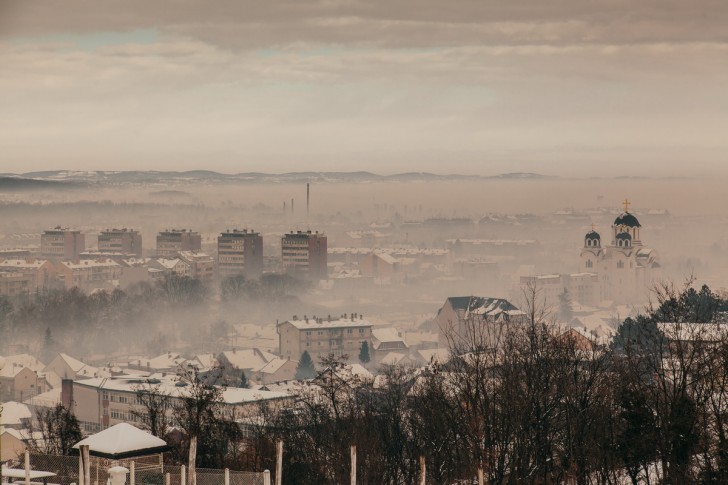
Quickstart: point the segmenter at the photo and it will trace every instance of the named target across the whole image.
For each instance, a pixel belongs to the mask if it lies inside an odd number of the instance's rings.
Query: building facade
[[[138,257],[142,257],[142,237],[139,232],[131,229],[124,228],[122,229],[108,229],[101,232],[98,236],[98,251],[102,253],[120,253],[128,255],[132,254]]]
[[[159,232],[156,241],[156,254],[158,258],[174,258],[179,251],[201,251],[201,237],[199,233],[184,229],[172,229]]]
[[[218,273],[220,278],[242,274],[253,278],[259,276],[263,271],[263,241],[262,237],[259,233],[245,229],[241,231],[234,228],[234,230],[221,233],[218,237],[218,256],[217,260],[218,268]]]
[[[337,319],[307,318],[299,319],[295,317],[278,325],[277,329],[279,337],[279,351],[282,358],[298,361],[304,351],[308,352],[314,362],[318,362],[321,358],[332,354],[338,356],[346,355],[353,360],[358,356],[362,343],[366,340],[371,350],[372,346],[372,324],[361,316],[354,313],[350,316],[344,315]]]
[[[282,263],[285,271],[295,275],[310,279],[326,279],[328,275],[327,265],[328,261],[327,250],[327,237],[322,233],[314,232],[308,231],[300,231],[288,233],[283,236],[281,241],[282,251]]]
[[[205,281],[213,281],[215,274],[215,262],[214,258],[206,253],[191,251],[179,251],[178,254],[180,260],[188,265],[190,269],[189,276]]]
[[[76,263],[66,261],[58,264],[57,269],[57,277],[66,289],[77,287],[87,291],[98,289],[110,289],[118,286],[122,271],[121,265],[111,260],[82,260]]]
[[[85,236],[78,230],[64,228],[58,226],[52,229],[46,230],[41,235],[41,258],[53,261],[77,261],[80,255],[85,249]]]

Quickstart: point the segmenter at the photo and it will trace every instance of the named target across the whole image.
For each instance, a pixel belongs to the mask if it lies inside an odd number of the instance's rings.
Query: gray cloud
[[[313,169],[440,170],[488,173],[512,169],[606,175],[615,170],[649,174],[657,162],[676,171],[699,168],[708,174],[725,159],[728,104],[724,87],[728,81],[727,9],[719,1],[603,2],[579,1],[484,2],[228,1],[213,2],[83,1],[5,1],[0,4],[0,63],[5,67],[0,82],[0,142],[4,167],[58,168],[215,168],[221,170],[290,170],[299,163]],[[135,31],[152,28],[159,35],[152,41],[126,41],[85,48],[74,35]]]

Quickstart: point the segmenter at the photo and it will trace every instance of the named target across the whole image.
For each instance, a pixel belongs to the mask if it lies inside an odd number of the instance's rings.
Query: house
[[[526,315],[514,305],[508,301],[501,298],[469,296],[449,297],[438,311],[435,318],[439,331],[438,343],[440,347],[445,348],[466,344],[472,344],[471,326],[476,325],[483,331],[478,337],[489,339],[497,338],[496,330],[510,323],[520,323],[525,319]],[[488,344],[486,341],[478,344]]]
[[[86,364],[64,353],[60,353],[44,368],[43,372],[52,372],[62,379],[77,379],[99,377],[109,377],[112,373]]]
[[[33,370],[20,364],[10,362],[6,364],[0,371],[0,394],[2,401],[9,401],[11,400],[20,401],[44,392],[48,390],[48,384],[44,376]]]
[[[373,361],[378,364],[383,362],[380,361],[384,356],[394,352],[404,355],[409,354],[409,346],[400,335],[397,329],[390,327],[372,328],[372,339]]]
[[[269,362],[258,368],[253,370],[251,378],[263,385],[283,381],[291,380],[295,379],[296,371],[298,365],[297,361],[290,360],[277,357]]]
[[[217,360],[223,368],[230,368],[245,371],[246,376],[251,376],[255,370],[263,368],[265,365],[278,358],[276,355],[257,348],[251,349],[235,349],[221,352],[217,357]]]
[[[2,413],[0,425],[6,428],[10,428],[18,430],[25,429],[30,427],[33,416],[28,406],[22,403],[14,401],[10,401],[2,404]]]
[[[375,250],[364,258],[359,265],[359,269],[362,275],[371,277],[382,280],[391,280],[397,277],[400,271],[400,261],[389,253]]]

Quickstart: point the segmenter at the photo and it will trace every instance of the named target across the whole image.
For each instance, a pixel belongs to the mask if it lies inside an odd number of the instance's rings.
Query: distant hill
[[[75,181],[58,181],[11,176],[0,175],[0,191],[18,191],[44,189],[65,189],[78,187],[82,185]]]
[[[170,185],[196,183],[212,184],[221,183],[304,183],[308,182],[327,183],[413,182],[459,180],[484,180],[493,179],[534,180],[552,178],[544,175],[532,173],[511,173],[488,176],[453,174],[437,174],[425,172],[411,172],[388,175],[380,175],[365,171],[347,172],[293,172],[277,174],[254,172],[227,174],[205,170],[183,171],[71,171],[60,170],[32,172],[16,175],[8,174],[4,177],[10,185],[22,186],[22,181],[27,181],[26,188],[57,187],[52,184],[83,184],[124,185],[165,184]]]

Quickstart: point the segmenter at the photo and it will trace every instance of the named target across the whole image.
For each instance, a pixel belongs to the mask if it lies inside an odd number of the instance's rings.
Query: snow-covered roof
[[[278,357],[274,354],[256,348],[254,349],[248,349],[225,351],[221,353],[231,365],[239,369],[257,369]]]
[[[178,258],[159,258],[155,260],[157,263],[165,268],[170,270],[174,269],[175,266],[181,262],[183,262]]]
[[[280,358],[276,358],[254,370],[256,372],[267,374],[273,374],[276,372],[284,365],[290,360],[286,359]]]
[[[42,372],[45,366],[40,360],[33,356],[29,354],[18,354],[14,355],[5,357],[6,366],[14,364],[20,365],[24,367],[27,367],[37,372]]]
[[[396,264],[399,262],[395,257],[390,254],[378,251],[375,251],[373,254],[386,263],[392,265]]]
[[[2,404],[2,414],[0,424],[6,426],[17,426],[23,424],[22,420],[29,420],[32,418],[32,414],[28,406],[19,402],[12,401]]]
[[[90,436],[74,445],[73,449],[80,449],[80,445],[88,445],[90,455],[116,459],[161,453],[167,449],[167,443],[161,439],[128,423],[119,423],[105,430]]]
[[[120,267],[119,264],[112,260],[92,260],[86,259],[78,262],[74,262],[66,261],[59,263],[70,269],[95,268],[104,267]]]
[[[5,268],[24,268],[37,269],[41,267],[49,261],[37,259],[38,260],[13,259],[6,259],[0,262],[0,267]]]
[[[367,320],[358,318],[354,319],[340,319],[328,321],[329,320],[318,320],[311,318],[307,320],[289,320],[283,323],[288,323],[300,330],[310,330],[325,329],[340,328],[363,327],[371,327],[372,323]]]
[[[289,393],[284,392],[268,391],[257,390],[242,388],[237,388],[229,387],[223,391],[223,398],[227,404],[242,404],[264,400],[286,399],[291,397]]]
[[[396,365],[400,364],[404,361],[411,361],[406,354],[394,352],[390,352],[381,359],[378,363],[385,365]]]
[[[86,364],[64,353],[59,353],[59,357],[75,372],[79,372],[82,368],[86,366]]]

